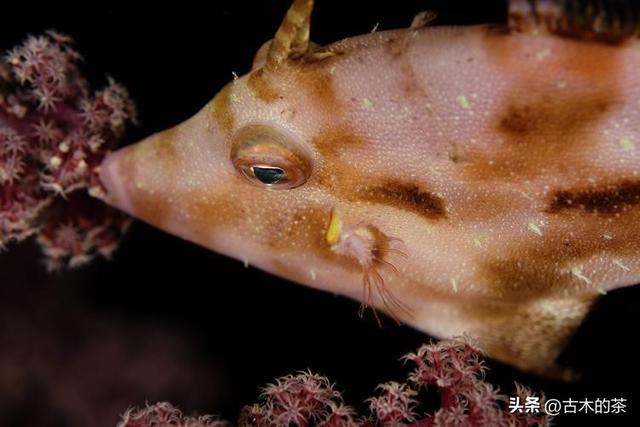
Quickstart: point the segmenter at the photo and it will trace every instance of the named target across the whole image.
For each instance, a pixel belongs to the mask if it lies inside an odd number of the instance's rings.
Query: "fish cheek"
[[[336,256],[324,242],[324,235],[329,219],[329,208],[314,205],[308,206],[302,197],[285,194],[297,190],[268,190],[241,182],[233,188],[214,194],[199,191],[186,195],[183,223],[188,225],[188,233],[199,243],[209,247],[215,235],[225,233],[263,247],[265,257],[272,257],[272,263],[277,261],[282,262],[290,256],[306,256],[307,254],[321,258],[334,260]]]
[[[266,250],[275,255],[272,262],[277,269],[278,273],[286,277],[298,279],[302,282],[308,282],[310,275],[310,270],[315,262],[337,266],[354,273],[361,274],[362,268],[357,260],[342,256],[331,250],[325,239],[325,233],[329,225],[330,215],[330,207],[319,204],[310,203],[303,206],[296,207],[283,213],[278,222],[272,221],[265,225],[266,238],[264,242]]]

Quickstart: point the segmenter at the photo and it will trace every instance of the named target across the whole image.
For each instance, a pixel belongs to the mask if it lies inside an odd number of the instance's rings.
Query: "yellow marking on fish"
[[[332,246],[338,242],[342,229],[343,225],[338,212],[337,208],[332,208],[331,213],[330,222],[325,235],[325,239],[326,243]]]

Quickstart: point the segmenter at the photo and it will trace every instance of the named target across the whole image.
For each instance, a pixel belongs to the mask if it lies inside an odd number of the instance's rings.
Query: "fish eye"
[[[289,189],[303,185],[308,179],[311,173],[311,165],[308,154],[304,148],[290,135],[266,125],[253,124],[243,127],[232,138],[230,158],[235,168],[247,179],[254,184],[273,189]]]
[[[265,185],[271,185],[276,184],[281,181],[286,180],[287,176],[285,171],[282,168],[265,165],[254,165],[249,167],[242,167],[241,171],[245,177],[251,180],[256,180]]]

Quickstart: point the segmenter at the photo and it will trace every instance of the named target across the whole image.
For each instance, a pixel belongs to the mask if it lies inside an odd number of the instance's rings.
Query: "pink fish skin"
[[[183,123],[109,155],[100,169],[109,203],[162,230],[290,280],[359,300],[436,337],[470,334],[489,356],[530,372],[568,379],[570,372],[554,364],[556,358],[600,294],[640,282],[640,48],[635,38],[602,41],[563,37],[539,27],[429,27],[414,23],[411,28],[366,34],[321,47],[308,44],[309,0],[296,0],[274,40],[258,51],[252,71],[228,84],[199,113]]]

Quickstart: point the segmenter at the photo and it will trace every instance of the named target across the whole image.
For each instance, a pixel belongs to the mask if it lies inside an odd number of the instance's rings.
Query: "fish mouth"
[[[106,195],[102,196],[103,201],[112,206],[133,215],[132,208],[125,186],[125,181],[119,178],[119,166],[123,155],[123,151],[128,149],[126,148],[113,152],[108,154],[101,164],[99,177],[102,184],[106,191]]]

